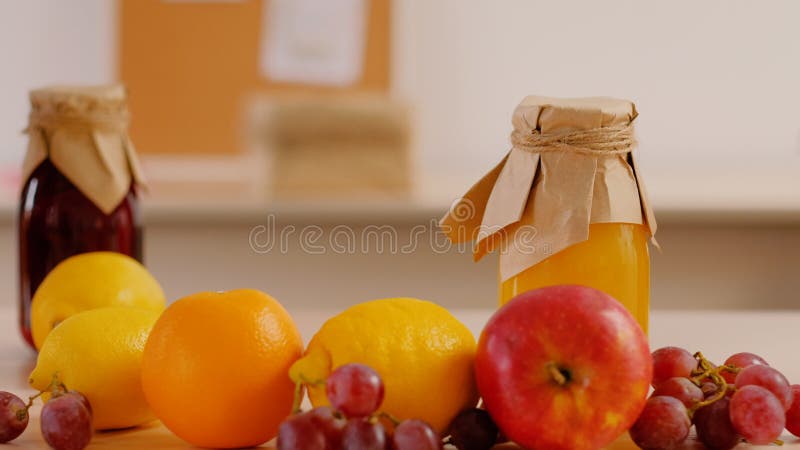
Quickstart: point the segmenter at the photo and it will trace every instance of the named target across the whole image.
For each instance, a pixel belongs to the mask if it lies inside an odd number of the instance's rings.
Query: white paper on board
[[[362,76],[367,22],[367,0],[265,0],[263,11],[259,61],[260,74],[275,81],[338,86],[354,85]]]

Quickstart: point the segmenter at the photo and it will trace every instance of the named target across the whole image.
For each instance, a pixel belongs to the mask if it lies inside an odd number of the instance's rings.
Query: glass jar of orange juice
[[[496,249],[499,253],[499,296],[501,305],[524,291],[551,285],[576,284],[590,286],[606,292],[626,306],[646,332],[648,325],[649,297],[649,264],[648,241],[656,232],[656,222],[648,201],[633,151],[636,145],[632,124],[637,115],[634,104],[626,100],[603,98],[564,99],[529,96],[516,109],[513,117],[512,148],[503,161],[471,188],[451,209],[441,222],[442,229],[453,242],[473,241],[476,260]]]

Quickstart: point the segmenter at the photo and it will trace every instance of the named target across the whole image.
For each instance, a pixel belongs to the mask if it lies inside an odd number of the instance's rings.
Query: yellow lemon
[[[120,253],[108,252],[90,252],[71,257],[58,264],[44,279],[34,294],[31,307],[31,328],[35,347],[39,349],[50,331],[59,323],[74,314],[91,309],[110,306],[131,306],[161,312],[165,307],[165,297],[160,285],[150,273],[136,260]]]
[[[145,400],[141,382],[141,362],[144,347],[149,334],[160,313],[155,311],[128,307],[106,307],[78,313],[61,322],[48,336],[40,349],[37,364],[29,378],[30,385],[37,390],[46,390],[55,378],[69,389],[78,391],[86,396],[93,410],[94,428],[99,429],[114,429],[135,426],[149,421],[154,418]]]
[[[443,432],[459,411],[476,404],[478,396],[474,378],[473,367],[476,344],[471,332],[445,309],[431,302],[409,298],[394,298],[366,302],[354,306],[327,321],[310,341],[303,357],[290,368],[290,377],[296,382],[306,382],[313,406],[328,405],[322,381],[336,368],[347,363],[361,363],[370,366],[380,374],[385,386],[385,398],[380,410],[401,419],[416,418],[425,420],[439,432]]]

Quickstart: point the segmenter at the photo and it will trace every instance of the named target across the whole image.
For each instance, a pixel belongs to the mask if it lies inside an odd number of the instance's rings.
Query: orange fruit
[[[288,376],[288,369],[302,354],[303,346],[301,337],[291,317],[277,301],[262,292],[250,288],[219,293],[202,292],[180,299],[168,307],[155,324],[145,346],[142,362],[142,385],[146,400],[157,417],[176,435],[195,446],[214,448],[239,448],[259,445],[275,437],[280,423],[291,413],[295,386]]]

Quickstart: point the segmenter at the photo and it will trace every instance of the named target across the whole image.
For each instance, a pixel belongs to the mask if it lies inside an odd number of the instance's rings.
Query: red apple
[[[501,430],[512,440],[526,448],[556,450],[563,449],[578,450],[603,448],[615,440],[634,423],[644,407],[652,376],[652,361],[646,336],[630,313],[614,298],[596,289],[580,286],[565,285],[542,288],[520,294],[495,313],[481,333],[476,358],[477,383],[486,408]]]

